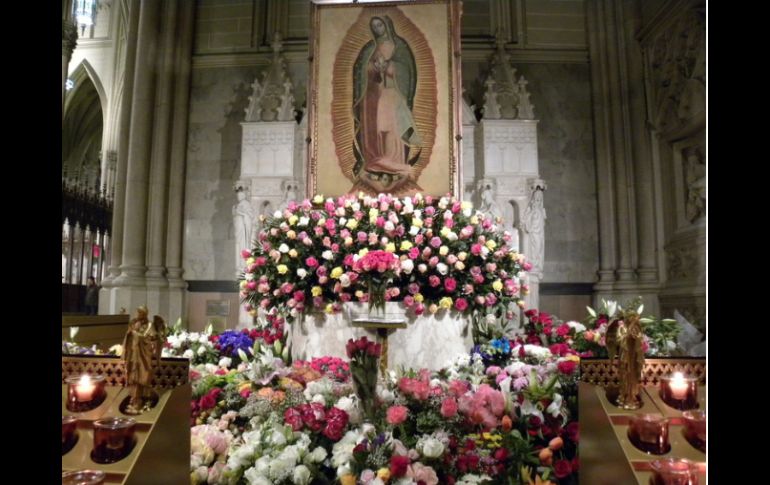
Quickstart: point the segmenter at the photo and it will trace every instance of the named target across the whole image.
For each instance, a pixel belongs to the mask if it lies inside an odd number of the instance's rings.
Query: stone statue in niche
[[[706,166],[702,158],[700,150],[696,147],[687,151],[685,159],[684,168],[686,197],[685,208],[685,214],[688,221],[693,222],[705,215],[706,209]]]
[[[292,93],[293,87],[290,80],[287,78],[283,84],[284,90],[283,94],[280,95],[281,103],[278,115],[278,121],[290,121],[295,120],[295,110],[294,106],[295,100]]]
[[[298,194],[298,190],[299,186],[297,182],[293,180],[287,180],[281,183],[281,189],[284,195],[282,200],[278,207],[279,211],[280,210],[286,209],[289,203],[293,201],[297,201]]]
[[[480,181],[478,188],[481,194],[479,195],[480,203],[479,210],[498,224],[502,222],[503,212],[500,206],[495,199],[495,189],[493,185],[490,181]]]
[[[530,120],[535,118],[534,113],[534,105],[529,101],[530,94],[525,87],[528,83],[522,75],[518,81],[519,91],[518,118]]]
[[[486,80],[485,85],[486,89],[484,95],[483,115],[484,119],[500,119],[501,117],[499,104],[497,100],[497,94],[495,88],[495,81],[491,77]]]
[[[242,249],[252,249],[253,237],[253,226],[255,218],[254,210],[248,198],[246,188],[243,184],[236,184],[235,189],[237,200],[236,204],[232,207],[233,223],[234,224],[236,273],[240,273],[243,269],[243,260],[241,254]]]
[[[527,206],[524,212],[521,223],[523,229],[527,235],[527,247],[525,248],[525,254],[527,258],[532,264],[534,272],[542,272],[544,260],[544,228],[546,216],[543,201],[543,196],[546,185],[540,182],[535,182],[532,186],[532,192]]]

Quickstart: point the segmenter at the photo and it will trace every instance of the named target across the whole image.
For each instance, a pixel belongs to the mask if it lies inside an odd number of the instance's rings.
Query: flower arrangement
[[[509,314],[511,304],[523,305],[522,297],[529,290],[521,278],[531,265],[509,248],[510,234],[499,231],[493,220],[473,210],[471,204],[448,197],[435,199],[429,196],[397,198],[382,194],[376,197],[360,195],[325,199],[319,195],[299,203],[292,202],[283,210],[264,220],[264,228],[258,235],[256,248],[242,252],[245,264],[240,290],[246,309],[255,316],[260,308],[270,315],[281,315],[290,321],[303,312],[313,309],[333,313],[341,311],[343,302],[371,302],[373,290],[368,284],[375,279],[385,283],[381,298],[387,301],[400,301],[416,315],[454,310],[479,317],[489,315],[502,319]]]
[[[349,339],[346,346],[346,352],[349,359],[351,359],[351,373],[356,392],[362,406],[365,417],[370,421],[374,419],[376,410],[376,389],[378,377],[378,368],[382,349],[381,344],[369,341],[365,336],[357,340]]]

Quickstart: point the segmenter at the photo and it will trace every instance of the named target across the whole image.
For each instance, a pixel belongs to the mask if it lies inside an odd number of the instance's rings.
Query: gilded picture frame
[[[362,192],[372,195],[383,192],[402,197],[419,193],[432,196],[461,195],[461,120],[460,27],[461,3],[455,0],[416,0],[406,2],[340,3],[311,3],[310,64],[308,95],[308,166],[307,189],[309,195],[337,196]]]

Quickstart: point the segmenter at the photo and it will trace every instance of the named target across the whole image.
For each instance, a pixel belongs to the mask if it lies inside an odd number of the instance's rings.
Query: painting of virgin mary
[[[369,22],[372,39],[363,46],[353,66],[353,103],[354,131],[353,150],[356,160],[353,171],[356,176],[365,180],[367,184],[383,192],[387,191],[407,180],[415,181],[412,168],[419,158],[422,140],[416,126],[412,112],[417,83],[417,69],[414,56],[408,43],[396,33],[393,22],[389,16],[373,16]]]

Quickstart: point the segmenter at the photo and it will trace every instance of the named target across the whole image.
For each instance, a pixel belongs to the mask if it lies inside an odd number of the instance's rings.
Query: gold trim
[[[76,355],[62,355],[62,383],[65,383],[67,377],[85,373],[104,376],[107,384],[111,386],[125,386],[125,360],[115,357]],[[155,370],[152,386],[156,388],[172,388],[189,383],[189,359],[162,358],[160,367]]]
[[[657,385],[661,377],[669,375],[674,372],[679,371],[691,377],[698,377],[700,384],[706,384],[706,358],[670,358],[656,359],[650,358],[645,360],[642,382],[643,385]],[[580,380],[589,383],[604,387],[608,385],[618,385],[619,381],[617,375],[615,366],[611,366],[609,359],[581,359],[580,366],[581,375]]]

